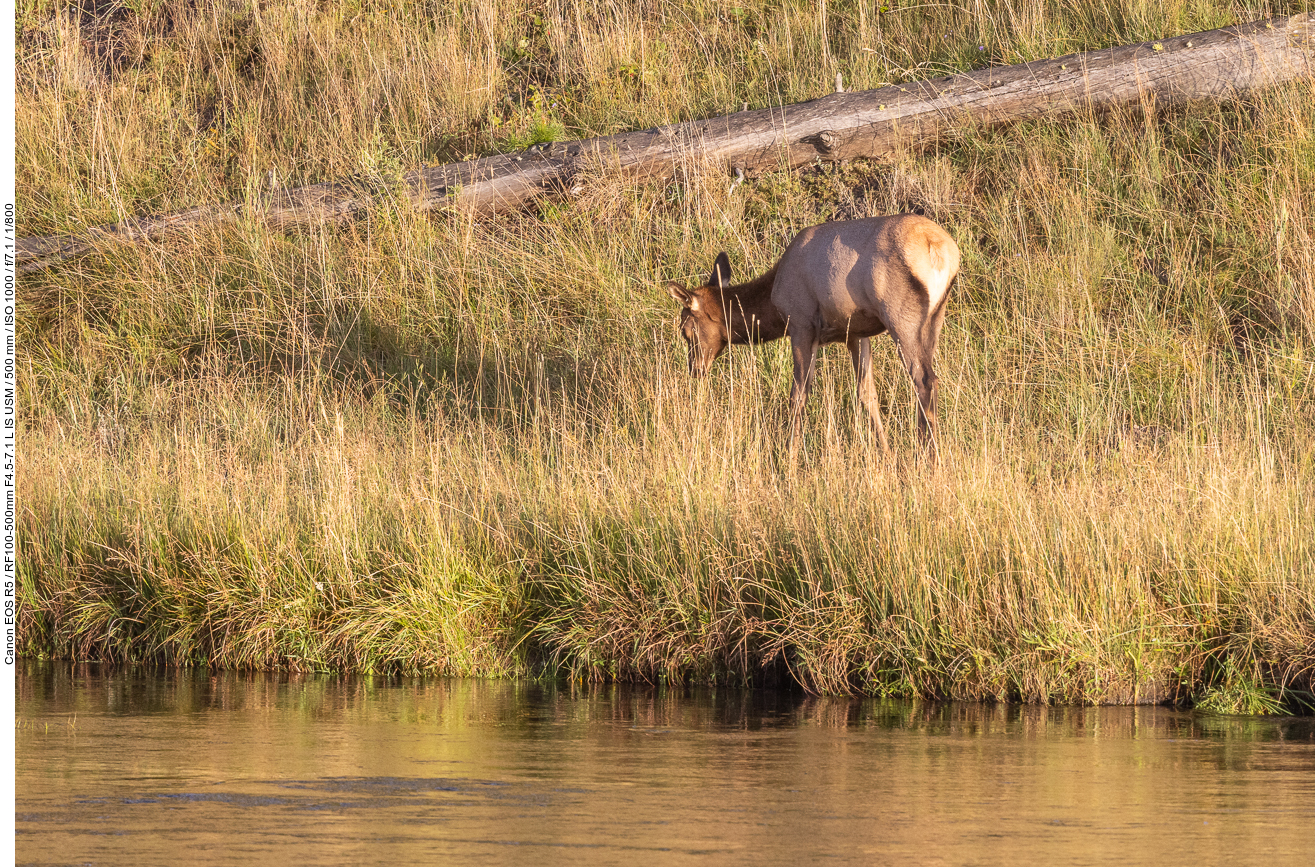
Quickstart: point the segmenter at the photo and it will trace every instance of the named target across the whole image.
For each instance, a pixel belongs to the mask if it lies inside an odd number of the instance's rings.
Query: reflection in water
[[[1315,721],[1205,717],[1158,708],[1056,708],[812,698],[785,692],[607,687],[578,691],[526,683],[156,672],[30,662],[17,679],[18,862],[35,864],[296,863],[392,864],[448,857],[483,863],[845,862],[922,864],[1191,862],[1306,863],[1315,827]]]

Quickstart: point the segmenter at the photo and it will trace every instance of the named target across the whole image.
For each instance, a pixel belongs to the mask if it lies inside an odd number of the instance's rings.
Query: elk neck
[[[721,300],[730,330],[730,343],[741,344],[773,341],[786,335],[786,320],[772,300],[771,295],[777,270],[774,266],[770,271],[754,280],[727,288]]]

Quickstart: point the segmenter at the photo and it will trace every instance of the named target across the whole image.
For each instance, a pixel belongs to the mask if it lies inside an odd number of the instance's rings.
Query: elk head
[[[688,289],[674,282],[668,283],[667,288],[672,297],[683,305],[680,321],[680,331],[688,346],[690,374],[695,377],[705,376],[714,360],[725,351],[730,342],[730,334],[723,299],[731,277],[728,256],[723,251],[716,259],[710,276],[704,284],[694,289]]]

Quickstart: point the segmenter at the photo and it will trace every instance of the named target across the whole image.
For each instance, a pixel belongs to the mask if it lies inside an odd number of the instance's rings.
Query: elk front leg
[[[880,409],[872,374],[870,338],[851,338],[846,342],[853,362],[856,378],[856,390],[859,403],[868,413],[871,424],[878,438],[883,453],[890,454],[890,449],[880,414]]]
[[[794,375],[790,401],[791,416],[790,427],[790,443],[794,443],[802,427],[802,414],[812,383],[815,359],[818,343],[815,329],[800,327],[791,331],[790,336],[794,366]]]

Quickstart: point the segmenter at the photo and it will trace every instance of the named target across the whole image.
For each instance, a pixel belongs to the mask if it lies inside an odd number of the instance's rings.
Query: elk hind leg
[[[911,379],[916,399],[916,412],[919,440],[923,446],[935,448],[937,436],[937,421],[936,414],[938,379],[932,367],[935,344],[930,341],[919,339],[917,335],[899,335],[892,331],[892,336],[895,340],[905,367]]]
[[[935,374],[932,366],[946,312],[946,301],[956,278],[951,278],[950,282],[942,296],[938,306],[932,311],[924,323],[918,342],[919,367],[921,374],[921,383],[915,376],[915,389],[919,392],[920,426],[924,444],[932,446],[934,456],[938,453],[938,429],[937,418],[938,378]],[[911,368],[910,375],[914,376]]]
[[[918,414],[919,436],[923,445],[935,448],[938,435],[937,412],[938,378],[934,372],[931,362],[931,354],[927,353],[910,371],[918,401]]]

